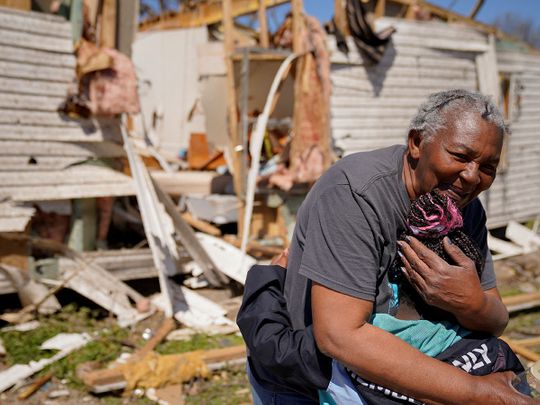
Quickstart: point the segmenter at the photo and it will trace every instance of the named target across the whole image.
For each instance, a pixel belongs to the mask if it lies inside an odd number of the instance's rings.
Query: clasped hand
[[[473,311],[480,310],[483,304],[484,294],[476,270],[474,262],[470,259],[455,245],[451,243],[448,237],[444,238],[443,245],[445,250],[455,264],[449,264],[417,239],[413,237],[407,237],[407,241],[398,241],[400,255],[403,266],[402,271],[410,283],[417,291],[426,304],[442,309],[458,316],[464,311]]]

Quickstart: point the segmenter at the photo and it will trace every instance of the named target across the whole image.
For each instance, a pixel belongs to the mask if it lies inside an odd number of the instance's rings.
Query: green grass
[[[244,365],[230,367],[226,372],[215,375],[208,380],[201,383],[200,391],[195,394],[186,396],[185,401],[186,405],[234,405],[251,403],[250,396],[249,385]]]
[[[17,363],[24,364],[32,360],[37,360],[54,355],[54,351],[40,351],[39,347],[43,342],[59,333],[76,333],[85,332],[93,336],[93,341],[44,369],[37,376],[51,372],[57,380],[65,379],[70,388],[86,392],[86,388],[76,375],[77,366],[88,361],[99,361],[104,367],[123,352],[132,350],[121,343],[129,339],[140,347],[146,342],[136,334],[129,330],[118,327],[115,319],[104,317],[102,311],[92,311],[87,308],[71,305],[63,308],[61,312],[51,316],[38,318],[41,324],[37,329],[25,332],[0,331],[0,336],[6,348],[7,356],[1,360],[7,367]],[[249,401],[248,384],[243,365],[225,370],[205,380],[200,379],[195,382],[200,386],[193,394],[186,396],[186,404],[238,404]],[[220,335],[210,336],[197,333],[191,340],[162,342],[155,350],[162,354],[171,354],[197,350],[205,350],[238,345],[243,343],[242,337],[234,335]],[[100,396],[100,402],[109,405],[119,405],[125,402],[126,398],[119,397],[118,394]],[[130,398],[129,403],[143,405],[151,403],[145,398]]]
[[[241,336],[233,335],[212,335],[212,336],[201,334],[195,334],[190,340],[180,341],[172,341],[164,342],[157,347],[156,351],[161,354],[171,354],[197,350],[206,350],[233,346],[243,344],[244,342]]]

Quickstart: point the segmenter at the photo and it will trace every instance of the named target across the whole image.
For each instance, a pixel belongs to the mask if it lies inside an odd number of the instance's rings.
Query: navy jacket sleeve
[[[255,378],[264,388],[277,392],[295,392],[317,399],[317,389],[326,389],[329,382],[331,369],[331,360],[325,356],[317,349],[312,327],[301,330],[293,330],[283,293],[286,273],[285,269],[276,265],[255,265],[248,271],[242,304],[237,317],[237,323],[247,345],[250,369]]]

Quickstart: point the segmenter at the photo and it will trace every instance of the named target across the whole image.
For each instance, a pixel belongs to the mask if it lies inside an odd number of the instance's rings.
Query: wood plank
[[[460,80],[471,80],[476,79],[477,73],[474,67],[463,69],[436,67],[431,66],[427,67],[419,64],[417,66],[411,67],[392,66],[383,76],[381,70],[381,77],[373,80],[373,71],[366,71],[364,67],[359,68],[355,66],[347,69],[342,69],[332,74],[332,81],[335,78],[343,78],[360,79],[374,83],[382,83],[391,78],[407,77],[413,79],[421,80],[428,79],[439,79],[444,82],[449,79]]]
[[[62,97],[46,96],[7,93],[0,93],[0,108],[32,110],[41,111],[57,111],[58,107],[66,99]]]
[[[221,230],[217,227],[208,222],[195,218],[187,211],[183,213],[182,212],[181,216],[189,225],[198,230],[213,236],[221,236]]]
[[[116,32],[117,10],[117,0],[103,0],[102,5],[102,13],[100,22],[99,45],[111,48],[116,48]]]
[[[27,217],[31,216],[35,213],[35,209],[31,207],[26,207],[28,206],[14,204],[14,203],[9,201],[7,202],[0,202],[0,217],[5,218]]]
[[[48,37],[57,37],[71,39],[71,27],[68,21],[64,19],[52,20],[47,19],[35,18],[33,14],[29,15],[21,15],[10,13],[6,13],[0,10],[0,29],[10,30],[42,35]]]
[[[417,89],[427,88],[429,89],[437,87],[444,88],[455,87],[476,88],[476,78],[443,79],[439,80],[435,78],[412,82],[410,78],[402,77],[377,78],[372,84],[368,81],[354,78],[332,77],[332,83],[336,88],[343,87],[350,89],[364,89],[373,90],[374,85],[381,84],[385,88],[391,88],[394,92],[396,88],[408,88],[413,87]]]
[[[242,176],[243,171],[242,164],[242,151],[243,143],[239,133],[237,119],[238,115],[236,90],[234,72],[234,66],[231,57],[234,52],[235,47],[234,40],[234,29],[233,14],[232,10],[233,4],[232,0],[222,0],[222,6],[224,37],[225,63],[227,72],[226,76],[227,96],[227,117],[229,141],[229,155],[232,159],[233,173],[233,180],[236,194],[241,197],[244,193],[245,186]]]
[[[269,40],[269,34],[267,25],[266,8],[266,4],[265,0],[259,0],[258,18],[259,24],[259,45],[264,48],[268,48],[270,43]]]
[[[67,156],[104,157],[117,157],[125,155],[121,146],[111,142],[94,143],[88,142],[72,143],[48,141],[9,141],[0,140],[0,156],[25,156],[42,155],[66,157]]]
[[[7,194],[15,201],[42,201],[68,199],[87,198],[111,196],[126,196],[134,194],[134,189],[131,182],[124,182],[115,184],[65,185],[58,185],[53,188],[46,186],[18,187],[6,187],[2,189],[2,194]]]
[[[139,31],[158,30],[167,29],[195,27],[213,24],[225,19],[222,7],[219,2],[205,2],[200,3],[193,7],[186,7],[179,13],[168,16],[162,16],[156,19],[143,22],[139,25]],[[259,5],[257,0],[236,0],[232,3],[231,14],[233,18],[243,15],[257,12]],[[291,0],[264,0],[267,9],[285,3],[287,3]]]
[[[30,110],[12,110],[7,109],[3,110],[0,110],[0,125],[16,125],[37,126],[41,127],[54,126],[54,127],[63,126],[75,128],[79,126],[77,121],[72,120],[61,114],[55,111],[51,112]],[[46,131],[45,127],[42,131]]]
[[[30,64],[40,66],[53,66],[75,68],[76,62],[74,55],[70,53],[56,53],[45,51],[29,49],[6,45],[0,45],[0,60],[15,62],[22,62],[26,64]]]
[[[16,32],[4,29],[0,29],[0,44],[11,46],[16,46],[25,48],[49,51],[63,53],[73,53],[73,45],[71,39],[39,35],[22,32]]]
[[[520,345],[526,347],[533,346],[540,346],[540,337],[537,336],[537,337],[514,340],[514,342]]]
[[[172,200],[159,186],[155,180],[153,182],[158,198],[165,207],[166,212],[170,217],[173,223],[178,238],[188,253],[200,267],[209,283],[214,287],[221,287],[227,285],[229,282],[228,278],[220,272],[220,268],[216,265],[200,243],[191,227],[182,218],[178,212],[176,207]]]
[[[167,173],[163,171],[151,171],[150,173],[153,179],[157,181],[160,187],[167,193],[173,196],[178,196],[186,194],[198,194],[207,195],[212,193],[212,183],[219,175],[215,172],[208,171],[204,172],[198,171],[181,171],[173,173]]]
[[[486,34],[473,28],[467,27],[462,24],[448,24],[450,23],[435,20],[425,21],[407,21],[401,18],[383,17],[375,22],[376,31],[391,26],[396,27],[397,31],[395,35],[413,35],[421,37],[425,36],[429,36],[437,38],[455,37],[459,33],[461,39],[470,41],[487,42],[487,38]]]
[[[35,155],[33,156],[0,156],[0,172],[7,171],[31,171],[56,170],[61,170],[69,166],[76,164],[87,159],[86,157],[73,157],[43,156]]]
[[[67,83],[51,82],[25,79],[0,77],[0,92],[43,95],[52,96],[58,96],[65,97],[67,93],[68,87]]]
[[[0,217],[0,232],[23,232],[26,228],[32,216],[23,216],[21,217],[12,217],[8,218]],[[15,290],[12,291],[15,292]]]
[[[85,120],[77,121],[78,125],[74,126],[70,126],[62,124],[62,126],[50,126],[44,127],[40,126],[0,124],[0,140],[39,141],[58,141],[81,142],[95,142],[112,141],[118,143],[121,137],[118,122],[114,119],[102,119],[98,120]]]
[[[7,14],[13,16],[21,16],[23,17],[41,21],[41,20],[45,21],[56,22],[56,23],[65,24],[66,22],[65,18],[61,16],[53,14],[39,12],[35,12],[21,11],[8,8],[0,8],[2,13]]]
[[[540,360],[540,355],[537,353],[519,344],[519,341],[514,340],[504,336],[499,337],[506,342],[515,353],[521,356],[530,361],[536,361]]]
[[[59,171],[27,172],[0,172],[0,185],[3,187],[12,187],[36,185],[37,186],[41,185],[46,186],[77,184],[115,184],[125,182],[130,182],[131,178],[121,173],[108,168],[98,166],[86,165],[78,165]]]
[[[61,82],[63,83],[72,81],[75,77],[75,72],[73,68],[67,67],[54,67],[34,65],[26,63],[0,61],[0,76],[27,79]]]
[[[540,305],[540,292],[533,292],[535,293],[520,294],[515,296],[505,297],[504,296],[502,300],[505,305],[510,313],[515,312],[521,310],[528,309],[536,307]]]
[[[11,8],[19,10],[28,11],[30,11],[31,7],[31,0],[0,0],[0,8],[1,6],[0,13],[3,8]]]

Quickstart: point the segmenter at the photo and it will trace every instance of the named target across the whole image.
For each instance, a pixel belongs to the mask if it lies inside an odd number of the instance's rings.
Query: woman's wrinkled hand
[[[447,236],[444,240],[444,248],[455,264],[451,265],[414,237],[408,237],[406,241],[398,241],[400,257],[403,264],[402,271],[410,283],[417,291],[426,304],[442,309],[458,316],[464,311],[478,311],[483,307],[485,298],[476,270],[474,262],[470,259],[455,245],[451,243]]]

